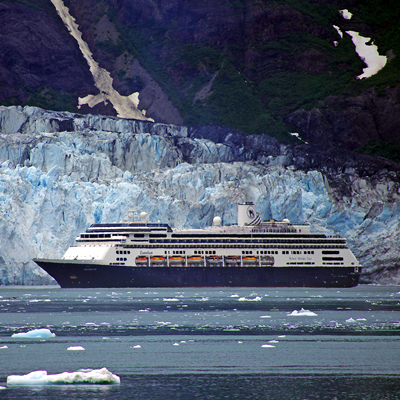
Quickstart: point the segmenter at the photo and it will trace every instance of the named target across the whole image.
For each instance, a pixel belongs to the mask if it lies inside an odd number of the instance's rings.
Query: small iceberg
[[[2,346],[1,345],[0,349],[8,349],[8,346],[6,345]]]
[[[260,347],[265,348],[275,348],[275,346],[267,344],[264,344]]]
[[[135,345],[130,348],[136,349],[140,349],[141,347],[141,345]]]
[[[238,301],[261,301],[262,299],[261,297],[257,296],[254,298],[248,299],[244,297],[239,298]]]
[[[11,336],[13,338],[48,338],[55,337],[56,335],[46,328],[42,328],[44,329],[36,329],[26,332],[16,333]]]
[[[319,315],[311,311],[301,308],[301,310],[299,311],[295,310],[291,312],[293,313],[287,314],[287,316],[315,316]]]
[[[113,374],[105,368],[95,370],[71,372],[64,372],[59,374],[49,375],[48,376],[47,371],[34,371],[26,375],[11,375],[7,377],[7,385],[40,385],[63,384],[120,384],[120,377]]]
[[[0,390],[3,390],[7,388],[3,386],[0,386]]]
[[[71,346],[67,348],[67,350],[72,351],[81,351],[85,350],[85,348],[81,346]]]

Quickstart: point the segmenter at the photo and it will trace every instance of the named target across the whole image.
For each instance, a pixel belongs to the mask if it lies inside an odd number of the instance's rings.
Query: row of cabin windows
[[[292,239],[256,239],[222,239],[221,240],[215,239],[205,240],[207,239],[170,239],[162,240],[150,239],[148,243],[199,243],[203,244],[210,243],[222,243],[226,245],[229,243],[277,243],[300,244],[304,244],[337,243],[343,244],[346,242],[341,239],[336,240],[328,239],[318,239],[320,240],[312,239],[310,240],[306,239],[302,240],[296,239],[290,240]]]
[[[119,257],[118,258],[117,256],[116,261],[127,261],[127,258]]]
[[[314,251],[312,250],[310,251],[306,250],[308,251],[303,251],[293,250],[290,252],[289,250],[285,250],[281,252],[283,253],[281,254],[314,254]]]
[[[166,245],[144,244],[139,244],[131,245],[127,244],[123,246],[126,248],[168,248],[170,249],[178,247],[175,245]],[[253,245],[247,244],[249,245],[203,245],[202,248],[237,248],[235,249],[244,248],[257,248],[261,247],[260,244]],[[316,246],[308,245],[307,248],[321,249],[322,248],[331,248],[329,249],[335,248],[339,249],[340,248],[345,249],[348,247],[344,245],[320,246]],[[303,246],[293,246],[285,244],[286,245],[270,245],[267,247],[274,248],[289,248],[300,249],[305,247]],[[198,248],[199,246],[180,244],[179,245],[180,248]],[[339,250],[321,250],[324,251],[335,251],[339,251]],[[92,245],[85,245],[91,247]],[[284,254],[290,254],[288,253],[281,253]],[[312,252],[307,254],[313,254]],[[329,254],[328,252],[323,254]],[[98,245],[93,245],[95,247]],[[331,254],[337,254],[333,253]]]
[[[130,251],[128,250],[118,250],[117,249],[116,254],[130,254]]]
[[[206,249],[206,251],[202,250],[196,250],[195,249],[194,254],[216,254],[216,251],[211,250],[207,251]]]

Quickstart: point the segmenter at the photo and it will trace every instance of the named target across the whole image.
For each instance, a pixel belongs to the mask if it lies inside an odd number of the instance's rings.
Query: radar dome
[[[290,224],[290,220],[286,218],[285,219],[284,218],[282,222]]]
[[[140,216],[142,219],[142,220],[146,219],[147,215],[147,213],[146,212],[142,212],[141,211]]]
[[[219,216],[215,216],[217,217],[214,217],[213,222],[214,225],[216,226],[220,226],[222,221],[220,217]]]

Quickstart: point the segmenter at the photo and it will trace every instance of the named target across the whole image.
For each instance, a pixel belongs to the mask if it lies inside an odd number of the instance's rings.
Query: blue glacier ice
[[[117,222],[125,218],[129,210],[134,210],[136,219],[142,211],[147,212],[147,220],[167,222],[173,227],[203,227],[211,224],[214,217],[220,215],[224,224],[237,223],[237,202],[253,201],[263,219],[288,219],[294,223],[309,223],[317,230],[346,237],[352,250],[375,282],[388,283],[400,282],[398,245],[400,237],[400,191],[398,182],[389,179],[373,180],[350,171],[334,178],[324,170],[298,168],[286,145],[279,144],[265,135],[253,138],[253,145],[237,144],[238,137],[232,133],[220,140],[191,135],[187,127],[91,115],[84,116],[62,112],[48,111],[33,107],[0,107],[0,284],[47,284],[55,282],[31,260],[35,257],[56,258],[62,256],[78,235],[94,222]],[[346,178],[346,189],[340,189],[340,182]],[[255,147],[267,149],[262,153],[255,153]],[[337,188],[331,186],[336,182]]]

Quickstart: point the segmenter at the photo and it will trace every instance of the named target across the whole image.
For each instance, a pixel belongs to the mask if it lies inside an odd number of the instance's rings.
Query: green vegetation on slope
[[[94,32],[94,24],[106,13],[119,32],[117,44],[110,41],[96,42],[97,47],[111,63],[122,54],[137,57],[179,109],[187,125],[219,124],[251,133],[265,132],[282,140],[293,140],[287,132],[292,130],[284,123],[287,114],[301,108],[309,109],[322,106],[324,100],[333,95],[348,97],[357,95],[367,88],[373,87],[382,95],[387,87],[400,86],[400,56],[394,57],[385,68],[374,77],[360,81],[355,78],[365,66],[354,50],[354,45],[347,34],[341,40],[331,25],[340,25],[345,22],[338,12],[338,3],[309,0],[255,0],[251,4],[244,0],[222,0],[215,3],[215,9],[202,15],[200,6],[189,5],[182,11],[177,3],[171,3],[171,7],[177,7],[174,11],[162,10],[160,1],[152,2],[146,11],[134,2],[122,1],[117,4],[109,0],[89,0],[85,8],[99,14],[92,17],[82,14],[88,35]],[[367,24],[375,35],[374,39],[382,53],[391,51],[393,55],[400,54],[400,3],[396,0],[353,0],[348,4],[355,24]],[[48,89],[40,88],[29,92],[28,103],[56,109],[74,109],[72,97]],[[114,72],[127,87],[138,89],[143,83],[138,79],[129,77],[123,69]],[[14,0],[38,9],[56,12],[48,0]],[[213,26],[205,20],[210,16],[227,22],[219,37],[213,36]],[[222,9],[228,15],[226,20],[218,14]],[[237,20],[237,25],[232,29],[231,22]],[[339,42],[337,48],[332,44],[335,39]],[[204,90],[210,83],[210,90]]]
[[[396,144],[392,143],[384,142],[377,140],[370,140],[366,145],[359,147],[355,152],[383,157],[389,159],[398,163],[400,163],[400,146]]]
[[[186,125],[221,124],[250,133],[264,132],[284,140],[291,140],[287,132],[291,129],[284,124],[285,117],[288,113],[300,108],[310,109],[331,95],[353,96],[358,94],[366,87],[388,85],[388,81],[395,82],[396,76],[394,62],[372,80],[358,81],[356,77],[365,66],[356,53],[350,38],[346,34],[342,40],[337,36],[338,46],[334,47],[332,38],[336,35],[332,25],[342,22],[335,5],[324,3],[316,3],[310,0],[262,0],[254,3],[260,8],[278,6],[290,8],[304,16],[305,21],[311,21],[313,30],[305,26],[302,31],[284,32],[277,35],[274,41],[258,42],[245,37],[242,43],[227,42],[220,45],[206,41],[191,43],[180,36],[181,27],[176,19],[170,18],[166,23],[150,18],[143,23],[117,24],[120,37],[116,46],[106,42],[102,47],[115,57],[125,50],[136,57],[166,91],[183,116]],[[322,66],[314,70],[312,65],[308,67],[301,64],[302,57],[310,51],[320,56]],[[244,64],[244,53],[250,49],[265,59],[264,63]],[[366,19],[366,15],[382,0],[366,0],[358,18]],[[238,19],[246,6],[244,1],[227,0]],[[210,93],[195,101],[196,93],[208,83],[216,73]],[[375,22],[374,26],[384,31],[391,16],[384,12],[380,26]],[[118,10],[109,5],[109,19],[118,20]],[[328,38],[312,34],[314,28],[319,31],[332,32],[332,36]],[[379,39],[388,48],[390,35]],[[196,26],[187,26],[188,31],[194,30]],[[308,62],[313,63],[312,57]]]

